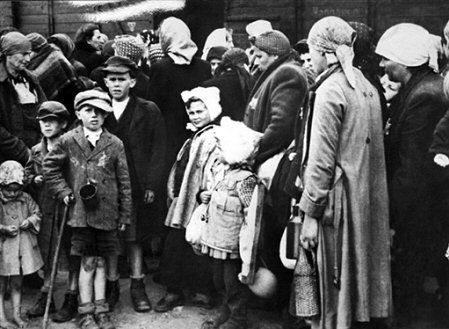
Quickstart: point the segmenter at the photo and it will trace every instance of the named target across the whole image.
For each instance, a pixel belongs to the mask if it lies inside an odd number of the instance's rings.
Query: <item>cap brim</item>
[[[105,73],[115,73],[124,74],[130,72],[131,70],[130,68],[123,66],[108,66],[104,68],[101,70]]]
[[[36,120],[42,120],[46,118],[52,117],[57,119],[64,120],[66,119],[65,116],[60,116],[56,114],[53,114],[49,113],[51,114],[38,115],[36,118]]]
[[[107,104],[105,103],[107,102],[97,99],[89,99],[84,102],[78,107],[78,111],[82,109],[84,107],[89,105],[99,109],[105,112],[109,113],[113,112],[113,110],[111,106]]]

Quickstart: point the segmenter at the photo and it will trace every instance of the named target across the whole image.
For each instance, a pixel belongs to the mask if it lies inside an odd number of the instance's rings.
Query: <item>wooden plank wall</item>
[[[379,35],[389,27],[400,22],[411,22],[422,25],[432,33],[440,35],[444,26],[449,19],[449,0],[324,0],[279,0],[275,1],[265,0],[226,0],[225,15],[225,24],[234,29],[234,39],[237,45],[244,47],[248,46],[247,36],[245,30],[246,24],[258,19],[266,19],[272,22],[274,28],[279,29],[285,33],[293,43],[306,37],[312,25],[321,18],[327,16],[339,16],[348,21],[358,21],[366,23],[374,28]]]
[[[13,24],[13,20],[12,5],[11,1],[1,1],[0,4],[0,14],[1,12],[0,19],[0,28],[1,28],[14,25]]]

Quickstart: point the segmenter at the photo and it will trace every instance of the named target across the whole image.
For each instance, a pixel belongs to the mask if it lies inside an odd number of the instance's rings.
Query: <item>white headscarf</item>
[[[187,25],[180,19],[173,17],[169,17],[162,22],[160,29],[160,41],[163,52],[173,59],[174,63],[178,65],[189,65],[198,49],[195,43],[191,39],[191,33]]]
[[[210,116],[211,121],[213,121],[221,114],[222,110],[220,103],[220,90],[216,87],[206,87],[208,88],[201,87],[197,87],[189,91],[184,91],[181,93],[181,97],[184,103],[186,103],[193,98],[201,100],[207,108]],[[187,129],[193,130],[189,123]]]
[[[201,59],[206,60],[208,54],[210,49],[214,47],[224,47],[228,49],[234,47],[232,36],[232,30],[223,28],[216,29],[210,33],[205,42]]]
[[[410,67],[416,67],[428,63],[429,67],[436,71],[438,70],[438,53],[437,49],[434,45],[433,39],[426,29],[418,25],[410,23],[402,23],[391,27],[385,32],[379,40],[376,50],[377,54],[397,63]]]
[[[349,24],[339,17],[330,16],[321,19],[313,25],[309,33],[307,41],[308,45],[318,51],[325,53],[328,65],[336,63],[340,63],[344,73],[351,87],[355,89],[355,76],[352,62],[354,57],[353,43],[355,39],[356,34],[353,28]]]

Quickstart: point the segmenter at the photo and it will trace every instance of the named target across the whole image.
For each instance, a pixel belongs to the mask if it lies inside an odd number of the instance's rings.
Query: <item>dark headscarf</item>
[[[26,36],[27,38],[31,43],[31,47],[32,51],[37,52],[41,49],[46,45],[48,44],[48,43],[44,36],[38,33],[31,33]]]
[[[72,39],[66,34],[60,33],[58,33],[53,35],[48,38],[48,42],[53,44],[60,48],[65,57],[70,60],[72,57],[73,52],[75,48],[75,45]]]
[[[27,52],[31,52],[31,44],[29,40],[28,40],[26,36],[19,32],[13,32],[15,31],[7,33],[0,38],[0,53],[5,56],[11,56],[15,54]]]
[[[380,59],[378,55],[376,55],[375,51],[377,40],[374,30],[365,24],[360,22],[349,22],[349,24],[356,32],[357,36],[353,46],[355,55],[353,65],[358,68],[363,72],[370,72],[370,74],[374,74],[378,72]]]

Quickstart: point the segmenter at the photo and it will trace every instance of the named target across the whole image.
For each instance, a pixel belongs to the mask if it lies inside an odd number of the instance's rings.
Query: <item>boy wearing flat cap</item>
[[[43,218],[40,231],[38,237],[38,242],[44,262],[44,283],[41,288],[41,292],[35,304],[27,313],[30,317],[36,317],[44,315],[45,308],[50,281],[51,265],[55,244],[58,233],[59,221],[61,220],[62,208],[60,203],[54,199],[54,195],[50,192],[48,184],[43,180],[43,160],[47,153],[51,151],[64,132],[67,125],[70,115],[68,111],[63,104],[55,101],[46,101],[41,104],[38,110],[37,117],[42,135],[43,135],[41,142],[34,146],[31,151],[31,157],[26,166],[25,171],[26,181],[36,190],[38,203],[42,211]],[[61,312],[67,314],[68,319],[66,321],[70,320],[76,313],[78,302],[78,285],[79,257],[70,257],[67,252],[69,271],[69,288],[65,296],[64,306],[56,317],[57,321]],[[62,241],[70,240],[70,233],[65,229],[65,237]],[[70,250],[70,244],[63,248],[65,252]],[[51,311],[54,310],[53,300],[51,306]]]
[[[75,112],[82,124],[61,137],[59,141],[44,159],[44,178],[57,198],[70,206],[68,224],[72,228],[71,255],[81,257],[79,280],[79,289],[80,303],[77,311],[81,316],[80,325],[81,329],[111,329],[115,328],[108,316],[109,307],[105,298],[106,275],[106,262],[114,261],[119,253],[118,230],[123,231],[130,224],[131,206],[131,189],[125,151],[122,141],[102,127],[107,115],[112,112],[110,97],[106,93],[96,90],[88,90],[78,94],[75,99]],[[90,195],[84,194],[81,189],[93,191]],[[108,275],[113,277],[117,275],[109,270]]]
[[[136,82],[137,65],[127,57],[115,56],[109,58],[103,71],[105,76],[105,83],[112,98],[112,114],[105,119],[105,127],[112,133],[119,137],[123,143],[130,173],[133,207],[130,226],[123,236],[127,249],[128,257],[131,267],[131,283],[130,292],[134,309],[138,312],[148,312],[151,308],[150,302],[145,291],[144,276],[142,269],[143,260],[142,255],[142,241],[148,239],[154,232],[155,223],[162,222],[161,213],[162,189],[164,173],[165,141],[165,125],[160,111],[156,104],[135,96],[131,91]],[[116,278],[109,277],[107,288],[108,300],[111,307],[117,302],[119,295],[118,275]]]

